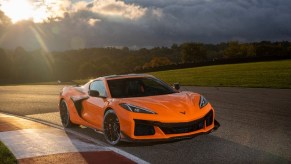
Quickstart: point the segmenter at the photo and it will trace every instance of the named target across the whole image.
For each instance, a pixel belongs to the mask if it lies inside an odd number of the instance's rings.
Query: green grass
[[[1,142],[0,143],[0,161],[1,161],[0,163],[5,164],[16,164],[17,162],[16,158],[14,156],[5,145]]]
[[[199,86],[217,86],[240,87],[281,88],[291,88],[291,60],[280,60],[282,61],[259,62],[252,63],[234,64],[221,65],[198,67],[194,68],[180,69],[165,71],[155,72],[149,73],[171,84],[178,82],[182,85]]]

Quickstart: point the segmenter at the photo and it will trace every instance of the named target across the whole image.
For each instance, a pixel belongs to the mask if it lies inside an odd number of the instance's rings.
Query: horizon
[[[216,43],[212,43],[194,42],[184,42],[179,44],[175,43],[172,44],[167,46],[155,46],[141,47],[131,46],[133,47],[123,46],[116,46],[92,47],[88,47],[76,49],[72,49],[56,50],[47,51],[47,50],[40,47],[35,49],[24,49],[26,48],[21,46],[17,46],[14,48],[6,48],[0,47],[0,49],[8,50],[9,51],[13,51],[18,48],[23,48],[25,51],[30,52],[39,51],[51,53],[58,52],[77,51],[83,50],[96,49],[108,49],[112,48],[114,49],[121,50],[125,48],[127,48],[132,51],[139,51],[143,49],[151,50],[157,48],[165,48],[172,49],[172,45],[173,47],[175,45],[179,47],[183,45],[184,44],[201,44],[204,46],[210,45],[217,46],[223,44],[229,45],[231,43],[238,43],[239,45],[248,44],[248,45],[255,44],[260,44],[269,43],[275,45],[273,44],[280,43],[287,43],[291,44],[291,41],[284,40],[278,41],[272,41],[264,40],[256,42],[242,42],[235,40],[229,40],[231,41]]]

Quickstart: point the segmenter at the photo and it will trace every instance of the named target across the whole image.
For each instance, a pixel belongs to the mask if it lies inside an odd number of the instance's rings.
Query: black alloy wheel
[[[60,114],[61,120],[63,127],[68,128],[75,126],[75,124],[74,124],[70,121],[70,117],[66,102],[64,101],[66,100],[62,100],[60,104]]]
[[[105,113],[103,125],[104,129],[104,134],[106,141],[112,145],[117,145],[120,141],[121,137],[120,132],[120,126],[119,121],[117,116],[113,110],[109,110]]]

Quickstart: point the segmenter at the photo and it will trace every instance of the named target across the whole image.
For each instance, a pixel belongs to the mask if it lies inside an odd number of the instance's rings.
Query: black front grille
[[[139,120],[135,120],[135,125],[134,134],[135,136],[139,136],[154,135],[155,133],[154,126],[146,124],[143,123],[138,121]]]
[[[201,120],[201,121],[193,123],[194,124],[184,126],[170,127],[160,127],[162,131],[166,134],[175,134],[186,133],[191,132],[205,128],[204,127],[204,120]]]
[[[187,133],[199,130],[204,128],[204,125],[208,126],[212,124],[213,122],[213,111],[211,110],[210,112],[206,114],[203,118],[193,121],[184,123],[165,123],[149,121],[139,120],[135,120],[136,125],[138,125],[141,126],[137,128],[137,126],[135,128],[135,135],[136,133],[136,129],[146,129],[150,129],[150,127],[157,126],[166,134],[176,134]]]
[[[204,128],[204,124],[205,122],[207,127],[208,126],[212,124],[213,120],[213,112],[212,110],[208,113],[202,118],[191,122],[183,123],[172,124],[173,125],[171,126],[164,126],[167,125],[171,125],[171,124],[162,124],[159,126],[164,133],[167,134],[174,134],[187,133],[199,130]]]

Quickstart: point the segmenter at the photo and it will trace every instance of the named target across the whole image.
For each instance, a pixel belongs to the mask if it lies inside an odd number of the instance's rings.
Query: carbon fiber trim
[[[71,96],[70,98],[73,102],[79,116],[80,117],[81,117],[82,103],[82,101],[87,99],[90,97],[88,96]]]

